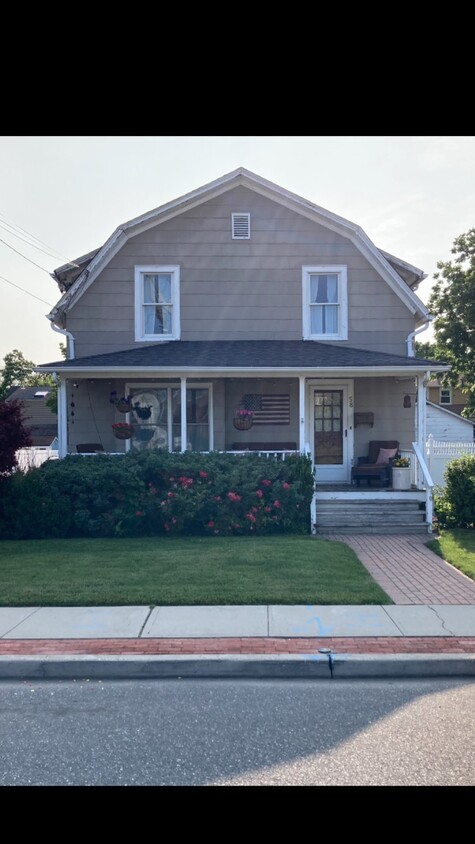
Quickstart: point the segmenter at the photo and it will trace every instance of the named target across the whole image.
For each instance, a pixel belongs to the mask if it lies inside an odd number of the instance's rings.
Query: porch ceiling
[[[440,362],[348,347],[313,341],[247,340],[243,341],[171,341],[105,354],[52,362],[36,367],[40,371],[103,373],[107,374],[159,372],[253,372],[323,372],[334,373],[338,371],[348,374],[376,374],[404,372],[446,371],[448,367]]]

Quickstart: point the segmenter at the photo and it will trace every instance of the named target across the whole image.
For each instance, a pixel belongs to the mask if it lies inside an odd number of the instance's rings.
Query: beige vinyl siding
[[[179,265],[181,289],[181,340],[302,339],[302,265],[346,264],[348,268],[349,334],[346,345],[406,355],[405,339],[414,326],[414,317],[354,245],[346,238],[246,188],[238,187],[189,211],[130,238],[79,300],[69,314],[67,328],[75,335],[77,356],[110,352],[148,344],[135,342],[134,321],[134,265]],[[231,240],[231,212],[236,211],[251,212],[251,239],[247,241]]]
[[[370,440],[398,440],[402,449],[412,449],[412,444],[415,440],[415,387],[413,379],[399,381],[394,378],[374,378],[357,378],[354,382],[354,412],[366,412],[370,411],[374,413],[374,426],[366,425],[359,425],[355,428],[354,437],[355,464],[357,458],[368,453],[368,444]],[[411,408],[403,408],[404,397],[407,393],[411,394]]]

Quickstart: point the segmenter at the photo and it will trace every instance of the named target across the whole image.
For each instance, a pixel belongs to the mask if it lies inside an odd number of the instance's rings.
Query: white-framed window
[[[175,265],[171,266],[135,266],[135,341],[156,341],[177,340],[180,336],[180,267]]]
[[[134,450],[165,449],[171,452],[181,451],[181,383],[145,383],[127,383],[125,395],[132,396],[132,409],[127,418],[134,426],[134,433],[132,439],[126,441],[126,450]],[[214,444],[213,386],[211,382],[186,382],[186,401],[187,435],[186,450],[201,452],[213,451]]]
[[[440,388],[440,405],[448,405],[452,403],[452,390],[450,386],[446,388]]]
[[[303,266],[302,272],[303,330],[303,338],[317,340],[348,340],[347,272],[347,267],[342,265],[328,265],[326,266]]]
[[[250,239],[250,213],[246,212],[237,212],[232,214],[232,239]]]

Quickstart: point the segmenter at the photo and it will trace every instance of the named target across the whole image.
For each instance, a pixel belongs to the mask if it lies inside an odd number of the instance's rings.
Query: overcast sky
[[[54,268],[101,245],[118,225],[242,166],[361,226],[377,246],[423,269],[429,276],[417,293],[426,302],[438,260],[449,260],[454,237],[475,226],[475,137],[73,137],[0,137],[0,238],[43,268],[37,268],[0,242],[0,275],[54,306],[60,294],[49,274]],[[50,308],[0,279],[0,360],[15,347],[38,364],[59,358],[59,335],[53,333],[45,316]],[[4,228],[6,221],[27,231],[64,256],[55,258],[33,249]]]

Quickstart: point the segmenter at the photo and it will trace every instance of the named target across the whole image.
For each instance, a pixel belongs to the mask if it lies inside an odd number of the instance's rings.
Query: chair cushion
[[[370,441],[368,451],[368,463],[376,464],[379,452],[381,448],[388,449],[394,448],[399,449],[399,441]]]
[[[395,457],[397,453],[398,449],[396,448],[380,448],[378,456],[376,461],[376,465],[389,465],[389,460]]]

